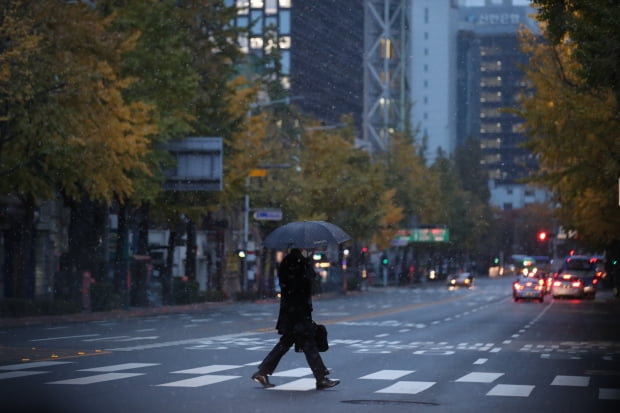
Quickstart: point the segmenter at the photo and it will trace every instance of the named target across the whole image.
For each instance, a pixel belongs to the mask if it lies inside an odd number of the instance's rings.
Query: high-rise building
[[[363,101],[363,49],[364,15],[363,0],[323,0],[319,1],[281,0],[227,0],[227,5],[237,5],[236,27],[250,27],[248,37],[239,40],[243,50],[251,55],[262,56],[273,45],[265,44],[266,35],[274,36],[281,50],[282,75],[280,81],[304,112],[312,115],[328,125],[338,124],[342,115],[352,114],[356,124],[360,129]]]
[[[235,25],[250,28],[248,36],[239,40],[247,54],[262,56],[272,46],[264,43],[266,34],[271,33],[281,47],[282,82],[301,109],[330,125],[338,124],[342,115],[353,114],[360,140],[372,151],[384,150],[392,133],[409,129],[417,132],[418,143],[424,142],[426,159],[430,165],[439,152],[449,156],[469,139],[479,140],[483,153],[482,165],[488,172],[492,204],[502,208],[518,208],[528,203],[547,200],[546,191],[518,183],[536,166],[536,160],[520,145],[525,139],[519,118],[502,110],[514,106],[518,95],[525,87],[520,65],[528,62],[518,47],[517,31],[522,24],[536,31],[536,24],[529,15],[534,12],[527,0],[330,0],[313,1],[291,0],[225,0],[238,8]]]
[[[411,120],[413,128],[418,132],[419,137],[426,139],[425,157],[429,163],[433,163],[439,150],[447,155],[453,154],[456,144],[457,107],[456,103],[457,53],[458,8],[455,0],[413,0],[411,10],[411,54],[408,58],[410,71],[412,110]]]
[[[520,51],[517,32],[523,26],[537,33],[536,23],[530,16],[535,10],[527,6],[515,6],[508,0],[488,0],[478,7],[461,7],[458,37],[458,83],[456,143],[460,146],[470,138],[480,141],[483,157],[481,164],[488,173],[491,203],[503,209],[519,208],[528,203],[545,201],[548,195],[544,190],[520,183],[538,166],[535,157],[521,145],[526,139],[522,126],[523,119],[504,110],[517,104],[519,94],[528,91],[522,67],[527,64],[527,56]]]

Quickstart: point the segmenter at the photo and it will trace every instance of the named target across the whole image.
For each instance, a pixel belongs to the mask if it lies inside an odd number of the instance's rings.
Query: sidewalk
[[[280,301],[276,298],[267,298],[250,301],[239,301],[229,300],[217,302],[207,302],[182,305],[175,305],[152,307],[133,307],[125,310],[121,309],[104,312],[87,312],[57,315],[28,316],[20,317],[0,317],[0,328],[15,327],[21,327],[34,325],[64,323],[97,321],[149,316],[153,315],[186,313],[197,312],[243,304],[275,304]],[[323,293],[312,298],[314,300],[328,299],[344,295],[337,293]],[[358,294],[358,292],[350,292],[346,295],[353,295]]]
[[[28,316],[22,317],[6,317],[0,318],[0,328],[47,324],[64,323],[107,320],[165,314],[174,314],[188,312],[196,312],[214,308],[220,308],[230,306],[236,303],[228,299],[228,301],[199,303],[184,305],[177,305],[153,307],[136,307],[125,310],[116,310],[104,312],[87,312],[57,315]]]

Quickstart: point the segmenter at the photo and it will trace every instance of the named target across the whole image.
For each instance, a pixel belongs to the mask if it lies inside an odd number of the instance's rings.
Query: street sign
[[[265,177],[267,174],[267,170],[265,169],[251,169],[249,172],[248,176],[251,177]]]
[[[255,220],[265,220],[278,221],[282,220],[282,213],[281,209],[261,209],[263,210],[258,210],[254,212],[253,216]]]

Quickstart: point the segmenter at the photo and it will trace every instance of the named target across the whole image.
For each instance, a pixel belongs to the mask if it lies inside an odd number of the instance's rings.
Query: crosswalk
[[[158,373],[153,375],[156,379],[147,382],[149,386],[175,388],[202,388],[236,380],[248,379],[257,366],[258,361],[241,364],[211,364],[193,367],[188,369],[167,371],[163,363],[131,362],[85,368],[80,368],[79,361],[63,361],[59,360],[0,365],[0,382],[12,380],[21,380],[26,377],[41,376],[40,384],[46,386],[88,386],[110,381],[127,380],[141,376],[147,376],[153,368],[158,368]],[[597,387],[596,376],[560,374],[553,374],[545,384],[511,383],[510,372],[469,371],[458,374],[446,381],[455,385],[465,385],[469,383],[483,384],[488,386],[484,394],[490,397],[528,397],[538,388],[564,388],[570,391],[577,388],[595,389],[599,400],[609,400],[620,401],[620,388],[606,387]],[[441,382],[425,379],[423,372],[406,369],[381,369],[350,377],[339,377],[345,385],[353,386],[371,383],[373,393],[384,394],[416,395],[427,391]],[[310,369],[306,367],[298,367],[275,372],[271,378],[276,387],[267,390],[297,392],[315,390],[315,382]],[[53,380],[45,379],[49,375],[58,376],[58,370],[68,377]],[[169,380],[160,379],[169,375]],[[166,373],[161,375],[162,367]]]

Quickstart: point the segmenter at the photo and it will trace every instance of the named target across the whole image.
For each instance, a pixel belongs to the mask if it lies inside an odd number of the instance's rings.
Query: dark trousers
[[[277,343],[259,366],[259,370],[262,374],[269,375],[274,372],[279,362],[296,341],[296,336],[293,334],[283,334]],[[327,369],[324,364],[318,350],[314,339],[307,339],[298,336],[297,338],[308,364],[317,380],[324,378],[328,373]]]

